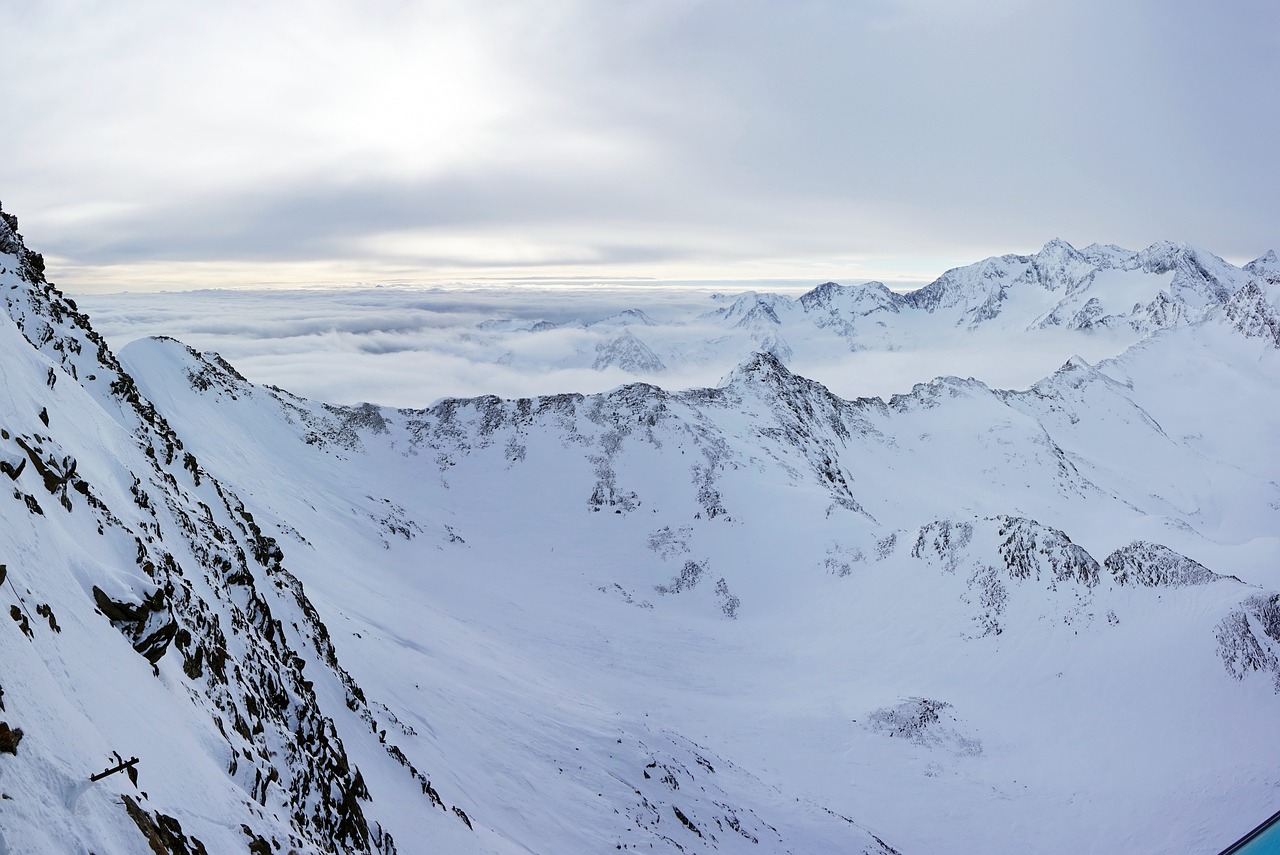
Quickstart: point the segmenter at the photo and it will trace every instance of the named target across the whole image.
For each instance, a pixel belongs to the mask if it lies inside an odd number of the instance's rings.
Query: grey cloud
[[[320,3],[305,20],[240,4],[220,12],[124,11],[105,5],[62,3],[60,16],[25,15],[14,33],[24,70],[17,132],[0,136],[0,185],[40,248],[73,264],[110,266],[159,260],[282,263],[325,260],[397,265],[407,278],[430,279],[438,269],[503,268],[526,273],[553,267],[641,273],[657,265],[741,263],[775,258],[795,265],[853,254],[948,256],[958,263],[988,252],[1034,249],[1050,236],[1142,246],[1161,238],[1188,240],[1232,257],[1251,257],[1277,243],[1274,205],[1280,174],[1269,148],[1280,130],[1269,87],[1280,77],[1280,59],[1267,41],[1280,23],[1280,9],[1258,0],[1215,9],[1188,2],[942,2],[915,0],[602,4],[560,0],[533,8],[516,3],[439,2],[417,6],[381,5],[355,16],[341,4]],[[474,47],[454,81],[413,64],[437,22]],[[447,242],[385,248],[381,237],[416,233],[472,239],[461,254]],[[474,77],[485,85],[451,118],[437,102]],[[488,262],[473,248],[522,241],[538,251]],[[345,30],[354,36],[341,52],[327,41]],[[231,46],[234,19],[247,43]],[[385,53],[381,77],[365,68]],[[434,145],[445,159],[418,158]]]
[[[256,188],[250,193],[229,189],[225,194],[201,199],[165,200],[156,205],[112,216],[109,224],[94,220],[64,229],[58,251],[88,264],[220,258],[247,260],[298,260],[312,258],[368,258],[372,253],[361,241],[386,232],[441,229],[474,231],[478,235],[530,234],[544,236],[559,230],[571,240],[586,240],[600,263],[623,264],[680,258],[689,252],[688,246],[660,242],[658,236],[645,233],[643,219],[663,220],[662,205],[629,188],[611,187],[589,176],[545,176],[505,175],[456,175],[418,182],[325,183],[324,177],[300,184]],[[420,265],[477,263],[444,254],[421,254],[411,260]],[[617,240],[634,229],[641,230],[634,243]],[[574,262],[574,257],[550,257],[546,264]],[[674,216],[664,230],[679,222]]]

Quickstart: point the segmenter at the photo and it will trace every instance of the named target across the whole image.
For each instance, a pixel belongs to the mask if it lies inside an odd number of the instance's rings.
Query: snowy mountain
[[[0,637],[0,735],[23,730],[13,754],[0,754],[0,851],[206,851],[391,852],[1158,852],[1217,851],[1274,810],[1280,693],[1280,341],[1266,256],[1244,271],[1176,244],[1140,253],[1053,243],[1035,257],[1007,256],[949,272],[923,292],[899,296],[881,287],[823,285],[796,301],[753,294],[731,300],[703,324],[784,344],[803,322],[842,341],[907,325],[1034,330],[1058,309],[1067,327],[1093,299],[1136,343],[1095,364],[1076,357],[1025,391],[943,376],[890,398],[842,399],[765,349],[742,360],[717,387],[679,391],[638,383],[596,395],[446,399],[424,409],[328,405],[250,382],[222,358],[161,337],[138,340],[113,355],[74,304],[50,285],[9,221],[0,228],[4,295],[0,463],[13,491],[0,537],[13,623]],[[632,333],[649,324],[617,323],[618,354],[659,355]],[[116,753],[139,757],[137,787],[120,773],[90,784]],[[1147,309],[1162,294],[1175,309],[1156,330]]]
[[[628,309],[592,323],[588,326],[597,329],[610,329],[635,325],[640,326],[657,326],[656,322],[640,309]]]
[[[666,367],[653,351],[627,328],[623,327],[621,332],[613,338],[598,344],[596,350],[596,358],[592,366],[595,370],[601,370],[607,367],[616,367],[630,373],[656,373],[664,371]]]
[[[1032,255],[1004,255],[950,270],[925,287],[906,293],[895,292],[877,282],[848,285],[826,282],[797,297],[753,291],[712,295],[716,309],[658,320],[634,308],[598,321],[576,320],[577,328],[603,336],[594,345],[608,350],[616,330],[630,326],[645,326],[644,343],[654,357],[623,362],[597,358],[595,349],[580,347],[557,362],[560,367],[620,368],[642,379],[657,380],[666,366],[735,364],[756,351],[770,352],[788,364],[802,364],[811,370],[854,352],[892,352],[946,342],[971,350],[991,347],[1018,335],[1029,340],[1062,332],[1090,334],[1116,343],[1116,351],[1159,329],[1198,322],[1223,308],[1252,281],[1275,284],[1280,272],[1273,252],[1239,268],[1210,253],[1184,243],[1160,242],[1139,252],[1102,244],[1078,249],[1057,238]],[[480,325],[485,330],[528,331],[530,325],[495,318]],[[563,326],[546,322],[531,331]]]
[[[1099,325],[1129,326],[1142,333],[1194,318],[1210,307],[1220,307],[1249,278],[1246,272],[1209,253],[1184,244],[1163,242],[1136,253],[1113,247],[1089,247],[1080,252],[1064,241],[1055,238],[1033,256],[1007,255],[949,271],[926,287],[905,296],[904,302],[910,307],[932,313],[943,312],[971,328],[1002,319],[1006,327],[1021,326],[1035,328],[1062,326],[1071,329],[1089,329]]]

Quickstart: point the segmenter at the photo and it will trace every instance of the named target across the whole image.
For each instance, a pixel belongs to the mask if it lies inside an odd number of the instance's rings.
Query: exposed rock
[[[122,798],[126,811],[146,840],[154,855],[208,855],[205,845],[196,838],[185,835],[178,820],[159,812],[149,813],[135,802],[129,795],[125,794]]]
[[[1280,607],[1280,594],[1260,594],[1248,598],[1219,623],[1215,631],[1219,655],[1227,671],[1238,680],[1242,680],[1252,671],[1262,672],[1272,679],[1276,692],[1280,693]]]
[[[1058,582],[1077,582],[1088,587],[1096,585],[1100,577],[1100,566],[1087,551],[1072,542],[1064,532],[1024,518],[1003,516],[995,518],[1000,526],[998,534],[1003,539],[998,550],[1011,577],[1024,580],[1047,581],[1052,585]]]
[[[1264,287],[1259,279],[1252,279],[1227,302],[1224,312],[1234,329],[1246,337],[1259,338],[1275,347],[1280,348],[1280,312],[1269,298]]]
[[[922,746],[941,749],[958,756],[976,756],[982,753],[982,741],[961,732],[962,727],[952,711],[952,704],[940,700],[918,697],[910,697],[893,706],[876,709],[867,715],[864,725],[868,730],[893,738],[900,738]]]
[[[1104,565],[1118,584],[1152,587],[1175,587],[1206,584],[1226,578],[1214,573],[1199,563],[1164,546],[1143,541],[1136,541],[1115,551],[1105,559]]]
[[[362,813],[369,796],[359,771],[349,760],[330,711],[316,691],[315,680],[327,680],[326,697],[344,699],[343,720],[360,719],[374,740],[375,723],[361,689],[339,664],[328,633],[295,577],[283,566],[284,555],[231,490],[208,475],[124,369],[82,313],[49,282],[6,218],[0,225],[0,244],[25,259],[10,287],[0,293],[7,317],[55,373],[81,385],[103,414],[89,414],[105,433],[113,423],[121,428],[123,464],[133,471],[133,483],[122,496],[114,485],[90,483],[80,476],[76,458],[61,446],[59,421],[33,413],[29,433],[4,431],[31,465],[26,474],[5,452],[5,475],[29,480],[31,468],[68,512],[86,516],[104,542],[136,555],[135,566],[85,571],[86,614],[95,606],[154,669],[175,645],[183,655],[181,671],[167,676],[190,681],[177,695],[225,741],[229,780],[243,788],[249,804],[276,804],[283,822],[306,847],[325,851],[394,852],[394,842]],[[218,357],[192,361],[201,370],[187,379],[197,388],[232,396],[254,388]],[[346,421],[359,420],[359,430],[376,430],[380,411],[355,408]],[[47,602],[36,607],[54,634],[60,629]],[[261,828],[264,816],[246,805],[244,823]],[[14,494],[35,514],[44,515],[33,497],[19,490]],[[181,849],[173,836],[166,851],[200,851],[188,840]],[[313,656],[320,666],[303,677],[304,655]],[[15,606],[23,632],[32,633],[26,614]],[[40,367],[39,386],[50,386],[47,367]],[[159,813],[150,823],[163,832],[167,822]],[[18,381],[10,364],[7,381]]]
[[[0,721],[0,753],[17,754],[17,748],[22,739],[24,734],[22,729],[18,728],[11,728],[7,722]]]

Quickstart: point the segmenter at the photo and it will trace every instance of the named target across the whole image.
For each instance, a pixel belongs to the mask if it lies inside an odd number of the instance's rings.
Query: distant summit
[[[665,371],[666,366],[651,349],[628,329],[624,328],[616,337],[597,345],[595,359],[591,367],[597,371],[612,367],[631,373],[641,373],[650,374]]]

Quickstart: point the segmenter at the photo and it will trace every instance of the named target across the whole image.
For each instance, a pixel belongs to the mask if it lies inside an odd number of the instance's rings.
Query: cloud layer
[[[1081,245],[1100,239],[1139,247],[1161,238],[1184,239],[1244,260],[1276,243],[1274,200],[1280,179],[1270,148],[1280,129],[1280,112],[1268,109],[1280,62],[1268,39],[1280,23],[1280,7],[1256,0],[1215,9],[1187,1],[1049,4],[1018,0],[917,0],[592,3],[585,0],[377,2],[171,4],[55,0],[10,12],[1,42],[15,75],[0,152],[0,189],[33,243],[55,259],[72,287],[472,279],[494,275],[842,278],[916,276],[996,251],[1030,250],[1057,234]]]
[[[408,408],[425,407],[440,398],[494,394],[508,398],[570,392],[595,393],[640,380],[671,389],[713,386],[758,347],[747,338],[685,360],[671,359],[663,372],[632,374],[615,367],[591,369],[598,348],[616,338],[621,326],[592,323],[632,308],[642,310],[654,324],[631,327],[642,340],[665,353],[694,342],[726,341],[727,329],[697,316],[725,304],[710,289],[691,286],[540,286],[528,285],[479,288],[200,291],[77,296],[77,300],[114,349],[148,334],[174,336],[196,349],[218,351],[250,379],[324,402],[352,404],[366,401]],[[1110,336],[1044,331],[977,337],[963,330],[905,346],[850,352],[846,342],[792,361],[791,370],[824,383],[841,397],[890,396],[941,375],[972,376],[1001,388],[1025,388],[1077,353],[1092,361],[1116,353],[1123,344]],[[564,326],[530,332],[537,321]],[[793,287],[792,298],[807,289]]]

